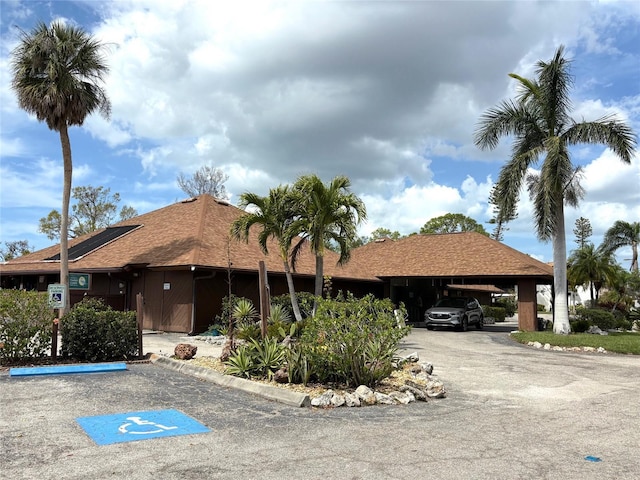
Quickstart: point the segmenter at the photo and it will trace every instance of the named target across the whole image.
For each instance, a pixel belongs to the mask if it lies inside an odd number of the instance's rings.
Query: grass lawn
[[[622,353],[640,355],[640,333],[633,333],[629,332],[621,333],[609,333],[609,335],[599,335],[582,333],[565,335],[559,335],[552,332],[519,332],[511,334],[511,337],[520,343],[537,342],[544,344],[548,343],[553,346],[570,347],[583,347],[587,346],[596,348],[601,347],[610,352]]]

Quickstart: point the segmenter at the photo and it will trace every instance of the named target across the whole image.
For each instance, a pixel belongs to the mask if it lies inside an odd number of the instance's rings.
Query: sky
[[[39,219],[61,206],[63,175],[59,135],[19,108],[11,84],[11,52],[18,44],[21,31],[29,32],[37,22],[59,20],[80,26],[106,45],[105,55],[110,68],[104,87],[113,105],[110,120],[94,114],[80,127],[70,128],[74,186],[102,186],[120,194],[122,203],[145,213],[186,198],[175,181],[179,173],[189,176],[204,165],[212,165],[230,176],[225,185],[232,205],[244,191],[266,195],[271,187],[294,182],[301,175],[316,173],[326,182],[338,175],[349,176],[354,191],[366,204],[368,219],[358,230],[364,236],[381,227],[407,234],[417,232],[429,219],[448,213],[463,213],[492,230],[489,191],[510,154],[510,139],[504,138],[494,151],[481,151],[474,146],[473,135],[483,111],[516,94],[511,72],[533,78],[537,60],[550,60],[558,46],[564,44],[574,82],[571,94],[574,120],[594,120],[613,113],[640,133],[640,2],[428,1],[177,1],[0,1],[0,242],[27,240],[35,250],[54,244],[38,230]],[[580,145],[571,150],[573,164],[583,167],[585,196],[578,208],[566,208],[567,250],[577,248],[572,230],[578,217],[588,218],[594,231],[591,240],[598,246],[606,230],[617,220],[640,221],[640,154],[627,166],[604,147]],[[537,240],[527,192],[522,192],[518,218],[507,226],[503,243],[543,261],[552,261],[552,245]],[[631,249],[618,251],[618,260],[628,268]]]

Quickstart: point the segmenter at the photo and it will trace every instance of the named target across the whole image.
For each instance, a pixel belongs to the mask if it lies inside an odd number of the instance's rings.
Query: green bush
[[[78,303],[61,319],[62,353],[63,357],[72,357],[79,360],[94,362],[129,359],[138,356],[138,333],[135,312],[124,312],[116,311],[99,300],[91,299],[85,299]]]
[[[504,297],[495,303],[495,306],[504,308],[506,317],[510,317],[514,316],[517,311],[517,300],[513,295],[508,297]]]
[[[48,302],[46,293],[20,290],[0,290],[0,358],[1,362],[12,361],[22,358],[33,358],[47,356],[47,351],[51,348],[53,320],[54,316]]]
[[[617,328],[617,323],[614,315],[610,312],[605,310],[594,308],[576,308],[576,320],[586,320],[592,325],[598,326],[602,330]]]
[[[312,293],[306,292],[296,292],[296,296],[302,317],[304,319],[311,316],[315,297]],[[284,294],[282,295],[271,297],[271,306],[280,305],[286,308],[292,319],[293,315],[290,296],[289,294]]]
[[[307,319],[305,327],[299,340],[300,354],[304,357],[312,376],[321,382],[337,382],[352,386],[366,385],[372,387],[388,376],[393,368],[393,362],[400,340],[409,333],[410,327],[398,328],[394,312],[394,306],[389,299],[380,300],[370,295],[358,300],[352,294],[347,294],[346,298],[340,294],[335,300],[319,299],[316,315]]]
[[[504,322],[506,317],[506,312],[505,308],[497,306],[482,306],[483,313],[485,318],[490,317],[495,319],[495,322]]]
[[[537,304],[537,312],[541,312],[542,313],[546,312],[546,309],[544,305],[542,304]]]
[[[583,333],[587,331],[592,325],[590,321],[586,319],[582,318],[580,318],[570,322],[571,331],[575,333]]]

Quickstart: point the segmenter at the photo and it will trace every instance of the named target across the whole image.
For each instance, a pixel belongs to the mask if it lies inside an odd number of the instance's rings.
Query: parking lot
[[[581,479],[598,478],[635,479],[640,475],[638,401],[640,394],[640,361],[637,357],[607,354],[579,354],[536,350],[512,343],[498,326],[480,331],[460,332],[414,329],[403,345],[404,353],[418,352],[422,360],[433,362],[437,376],[447,386],[448,398],[403,406],[384,406],[322,410],[291,407],[218,386],[151,364],[133,364],[124,372],[16,378],[0,374],[0,429],[2,437],[0,467],[4,479],[109,479],[244,478],[279,479],[284,477],[305,479],[348,478],[514,479],[518,478]],[[99,445],[77,424],[80,417],[163,410],[175,409],[207,427],[209,432],[104,445]]]

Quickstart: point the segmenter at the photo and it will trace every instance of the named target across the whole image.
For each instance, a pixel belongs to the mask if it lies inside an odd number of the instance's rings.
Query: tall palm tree
[[[292,194],[289,186],[280,186],[270,190],[269,195],[263,197],[249,192],[241,194],[239,203],[242,208],[253,206],[253,211],[247,213],[234,221],[231,228],[231,234],[234,238],[248,242],[250,229],[254,225],[259,225],[262,229],[257,237],[263,253],[268,254],[267,241],[271,238],[275,239],[279,247],[279,254],[282,259],[293,311],[296,320],[301,322],[302,318],[297,299],[289,262],[289,254],[292,241],[296,234],[291,228],[296,216],[294,209],[296,203],[292,198]]]
[[[324,255],[327,243],[331,242],[337,244],[339,255],[338,265],[346,263],[350,257],[351,246],[357,238],[357,227],[366,217],[366,208],[361,199],[349,191],[351,184],[349,179],[345,176],[337,176],[326,186],[317,175],[309,175],[298,178],[293,188],[297,195],[300,208],[299,216],[294,224],[293,229],[301,233],[301,239],[294,247],[292,253],[292,264],[295,265],[295,260],[307,240],[316,258],[315,293],[316,299],[322,296],[324,266]]]
[[[109,69],[102,55],[103,45],[80,28],[57,21],[48,26],[41,22],[29,33],[22,32],[20,44],[12,51],[12,87],[17,95],[19,106],[29,113],[34,114],[39,121],[45,121],[49,129],[59,132],[62,151],[64,170],[63,201],[60,234],[60,282],[68,286],[68,237],[69,207],[72,178],[72,157],[68,126],[81,126],[87,116],[97,110],[108,119],[110,111],[110,103],[101,85]],[[59,313],[64,315],[69,304]]]
[[[615,281],[617,273],[616,265],[610,253],[600,248],[596,248],[592,243],[587,243],[585,246],[574,251],[568,260],[568,278],[570,283],[574,285],[589,285],[591,301],[591,306],[596,306],[599,295],[599,292],[604,284],[612,285]]]
[[[521,187],[529,168],[537,164],[540,157],[544,156],[538,180],[528,182],[534,205],[537,236],[544,241],[552,240],[553,250],[555,303],[554,314],[554,332],[564,334],[570,331],[568,314],[566,248],[564,204],[576,205],[581,197],[577,175],[580,171],[574,167],[570,158],[569,147],[581,143],[606,145],[625,163],[629,164],[635,150],[635,135],[630,127],[612,116],[606,116],[594,121],[577,123],[570,117],[571,103],[568,93],[573,80],[569,73],[569,61],[564,58],[564,47],[560,45],[550,62],[538,61],[535,79],[527,79],[515,74],[509,74],[518,82],[519,92],[515,100],[508,100],[486,111],[481,118],[473,140],[480,149],[494,149],[502,136],[513,136],[514,140],[511,157],[503,167],[496,184],[495,196],[499,210],[512,214],[518,201]]]
[[[603,247],[608,251],[612,253],[621,247],[628,246],[632,247],[632,257],[630,271],[638,273],[638,246],[640,243],[640,222],[636,222],[616,221],[612,227],[606,232],[603,242]]]

